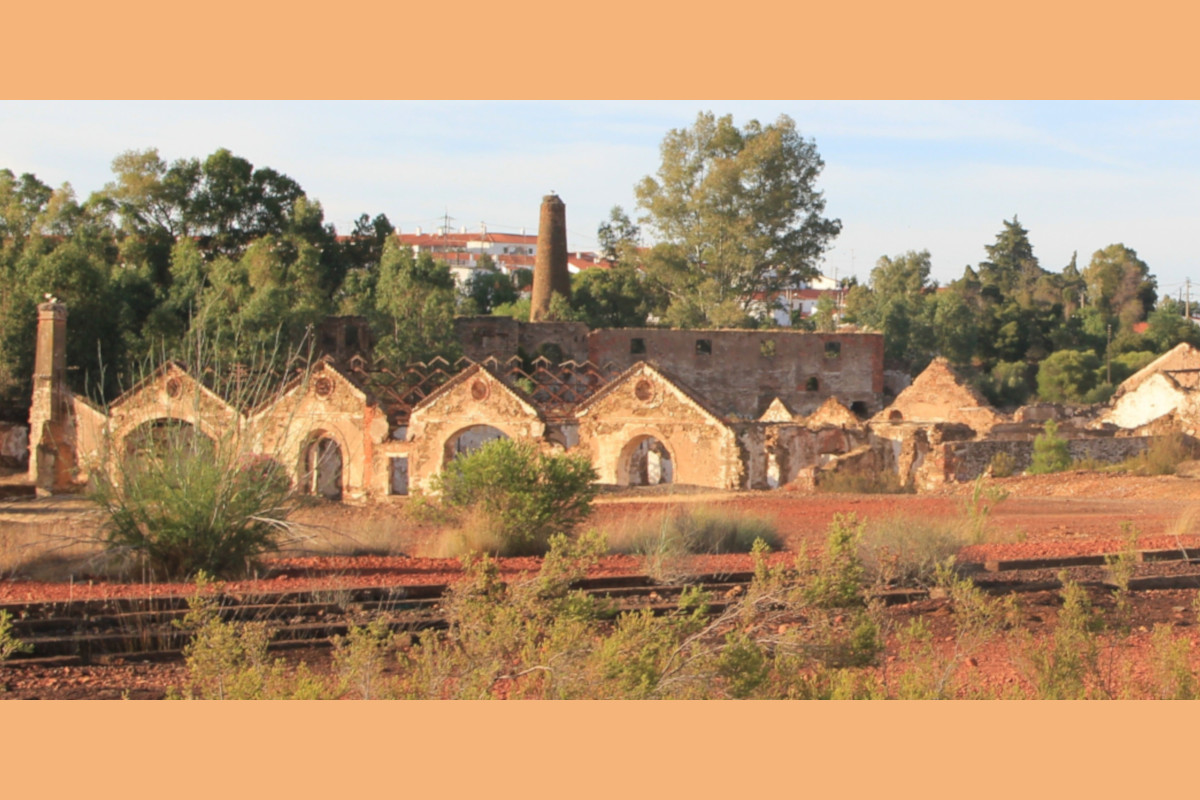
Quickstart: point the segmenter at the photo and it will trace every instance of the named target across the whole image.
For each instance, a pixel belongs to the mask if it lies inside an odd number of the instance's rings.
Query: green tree
[[[1037,436],[1034,440],[1032,462],[1028,472],[1032,474],[1044,474],[1058,472],[1068,469],[1071,463],[1067,441],[1057,435],[1058,431],[1057,423],[1053,420],[1048,420],[1044,426],[1044,433]]]
[[[755,119],[739,130],[731,117],[702,112],[691,128],[670,130],[661,144],[662,161],[655,177],[647,176],[635,188],[641,221],[650,225],[659,242],[645,264],[650,275],[670,297],[665,319],[672,324],[719,325],[742,321],[750,314],[756,295],[769,295],[815,273],[818,260],[842,227],[840,221],[823,218],[824,198],[814,185],[824,165],[813,142],[802,138],[787,115],[764,127]]]
[[[454,279],[447,264],[435,261],[427,252],[415,257],[410,249],[401,246],[393,239],[388,239],[383,249],[376,292],[376,304],[373,319],[378,338],[376,349],[380,357],[397,367],[439,356],[452,360],[459,354],[453,326],[457,294]]]
[[[1143,320],[1154,307],[1156,299],[1156,280],[1150,275],[1148,266],[1138,257],[1135,251],[1122,244],[1114,244],[1095,252],[1089,265],[1083,273],[1087,286],[1089,302],[1104,314],[1119,319],[1122,328],[1130,328],[1134,324]]]
[[[904,364],[915,373],[927,366],[934,356],[935,339],[934,322],[935,305],[928,293],[932,288],[928,282],[931,266],[930,254],[926,251],[911,251],[895,257],[881,256],[872,272],[869,287],[859,286],[851,290],[847,299],[847,310],[853,320],[884,334],[885,359]]]
[[[582,315],[586,323],[593,328],[641,327],[646,325],[647,318],[657,305],[658,298],[653,290],[635,268],[622,263],[609,269],[597,268],[583,270],[573,276],[571,303]]]
[[[485,254],[477,263],[478,268],[473,272],[466,285],[466,300],[470,302],[469,313],[489,314],[495,306],[515,302],[518,298],[518,292],[510,277],[504,273],[495,269],[491,257]]]
[[[1087,402],[1087,394],[1098,386],[1101,363],[1095,353],[1089,351],[1061,350],[1050,355],[1040,363],[1037,379],[1039,397],[1043,400],[1051,402],[1076,403]]]

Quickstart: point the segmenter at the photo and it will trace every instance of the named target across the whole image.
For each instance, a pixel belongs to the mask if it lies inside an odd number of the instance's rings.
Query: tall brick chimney
[[[38,321],[29,437],[30,455],[29,477],[34,482],[39,496],[72,488],[75,463],[74,435],[70,423],[70,394],[66,384],[66,346],[67,306],[56,301],[38,304]]]
[[[570,300],[570,277],[567,265],[567,245],[564,202],[556,195],[551,194],[543,197],[540,213],[539,228],[532,289],[530,321],[537,322],[547,319],[552,295],[556,293]]]

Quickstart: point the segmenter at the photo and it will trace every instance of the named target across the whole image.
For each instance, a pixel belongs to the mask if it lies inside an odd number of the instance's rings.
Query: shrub
[[[1097,373],[1101,365],[1097,356],[1091,351],[1058,350],[1040,362],[1037,375],[1038,395],[1043,401],[1069,403],[1086,402],[1086,395],[1098,385]]]
[[[1156,437],[1146,451],[1123,462],[1122,468],[1140,475],[1174,475],[1179,464],[1192,458],[1194,449],[1188,439],[1180,433],[1173,433],[1165,436]]]
[[[999,478],[1011,477],[1016,472],[1016,465],[1014,457],[1006,451],[1002,450],[995,453],[989,464],[988,471],[992,477]]]
[[[0,663],[16,654],[29,652],[33,649],[28,643],[24,643],[12,635],[11,617],[6,610],[0,610]]]
[[[868,579],[885,584],[898,584],[906,586],[925,586],[933,583],[939,565],[954,557],[961,547],[968,544],[966,527],[960,520],[894,516],[868,525],[858,541],[858,552]]]
[[[805,587],[806,598],[816,606],[824,608],[843,608],[862,604],[862,586],[865,575],[865,569],[858,555],[859,543],[863,535],[865,523],[859,521],[854,514],[837,514],[829,525],[825,550],[817,571]]]
[[[262,622],[226,622],[221,619],[216,599],[207,592],[208,578],[202,572],[197,581],[195,593],[189,598],[189,612],[175,624],[193,636],[184,649],[187,682],[183,696],[192,699],[318,699],[329,695],[322,681],[310,673],[303,663],[290,672],[281,658],[271,662],[267,656],[271,632]]]
[[[202,435],[188,437],[169,435],[135,458],[119,459],[113,474],[102,470],[93,475],[91,495],[106,513],[102,531],[108,549],[145,562],[152,572],[165,578],[187,578],[202,570],[217,576],[231,576],[245,571],[249,560],[277,548],[279,537],[298,499],[279,465],[245,467],[233,441],[212,442]]]
[[[196,334],[189,371],[199,382],[177,398],[174,413],[193,418],[195,424],[167,418],[154,420],[119,441],[107,430],[97,462],[88,465],[90,497],[103,509],[100,535],[108,552],[148,568],[158,579],[185,579],[202,571],[218,577],[234,576],[249,570],[252,559],[279,548],[289,529],[287,520],[301,500],[275,453],[256,452],[254,440],[211,399],[214,393],[236,409],[256,408],[281,399],[295,384],[271,366],[286,361],[278,353],[259,353],[248,367],[228,364],[217,359],[218,345],[204,341],[203,332]],[[297,366],[301,382],[309,380],[311,359],[292,352],[285,363]],[[158,370],[142,370],[143,382],[158,377]]]
[[[1033,454],[1032,461],[1028,474],[1045,474],[1058,472],[1068,469],[1071,464],[1067,441],[1057,435],[1058,430],[1057,423],[1053,420],[1047,420],[1044,427],[1044,433],[1036,437],[1033,444]]]
[[[719,553],[750,553],[756,540],[761,539],[770,549],[779,549],[783,542],[773,521],[768,518],[702,505],[691,507],[680,507],[660,513],[650,520],[644,520],[609,535],[609,547],[613,552],[644,555],[668,548],[678,552],[698,554]]]
[[[533,443],[496,438],[477,450],[454,459],[434,480],[434,490],[439,492],[445,507],[462,512],[498,540],[494,552],[503,555],[540,554],[546,551],[550,537],[558,532],[569,533],[590,513],[596,474],[586,456],[554,455],[539,452]]]

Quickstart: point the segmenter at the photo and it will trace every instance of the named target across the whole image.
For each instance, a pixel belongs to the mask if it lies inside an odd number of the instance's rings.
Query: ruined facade
[[[66,308],[48,303],[40,309],[30,477],[43,492],[67,491],[85,481],[89,470],[108,468],[113,458],[129,457],[156,429],[178,425],[219,442],[234,437],[248,460],[270,458],[284,467],[297,487],[331,499],[370,500],[430,487],[433,477],[456,456],[498,436],[539,442],[545,449],[588,454],[603,483],[622,485],[679,483],[725,489],[774,487],[794,481],[799,472],[859,446],[867,440],[861,418],[879,409],[883,342],[880,335],[742,331],[590,330],[578,323],[524,323],[506,319],[472,318],[458,320],[464,348],[481,360],[413,366],[397,374],[369,367],[369,334],[351,317],[327,324],[334,351],[255,407],[245,408],[223,398],[177,363],[166,364],[103,409],[70,394],[65,385]]]
[[[376,500],[431,487],[434,477],[455,457],[497,437],[535,441],[546,450],[586,454],[602,483],[620,485],[676,483],[724,489],[816,486],[830,472],[897,473],[902,484],[926,488],[975,477],[1006,447],[1019,463],[1046,418],[1060,419],[1075,440],[1074,451],[1116,457],[1145,447],[1144,426],[1168,420],[1200,420],[1200,352],[1181,345],[1125,382],[1103,416],[1077,415],[1050,407],[1025,408],[1009,418],[994,409],[941,358],[908,385],[884,374],[882,335],[869,333],[808,333],[782,329],[746,330],[590,329],[582,323],[543,321],[553,294],[567,294],[565,209],[554,195],[544,198],[530,322],[495,316],[458,318],[454,327],[466,357],[454,365],[440,360],[393,370],[372,363],[372,334],[362,317],[331,317],[316,332],[321,361],[249,408],[223,397],[180,364],[168,363],[103,409],[69,393],[64,380],[68,309],[54,301],[39,306],[33,400],[29,438],[29,477],[41,493],[72,490],[86,480],[89,470],[111,468],[113,458],[127,458],[164,429],[183,430],[218,441],[234,441],[246,460],[274,459],[301,490],[331,499]]]

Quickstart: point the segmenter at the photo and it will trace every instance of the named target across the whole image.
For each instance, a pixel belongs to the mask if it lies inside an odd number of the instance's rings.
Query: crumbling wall
[[[1155,373],[1148,376],[1135,387],[1116,399],[1112,407],[1103,415],[1102,420],[1126,429],[1138,428],[1151,422],[1182,407],[1187,402],[1187,393],[1172,379],[1161,373]]]
[[[971,481],[985,473],[997,454],[1003,452],[1012,457],[1015,472],[1020,473],[1028,469],[1032,462],[1033,441],[1004,440],[1000,441],[983,440],[967,442],[955,442],[942,444],[943,452],[941,456],[947,465],[946,478],[961,482]],[[1096,437],[1068,439],[1068,452],[1073,460],[1090,459],[1107,463],[1117,463],[1144,452],[1154,441],[1153,437]]]
[[[822,334],[771,329],[759,331],[725,330],[607,329],[592,331],[588,337],[589,360],[597,364],[613,364],[624,370],[640,360],[651,362],[701,396],[723,415],[750,420],[759,418],[777,396],[796,414],[809,414],[832,395],[848,406],[859,402],[868,413],[879,407],[878,398],[883,386],[883,342],[880,334]]]

